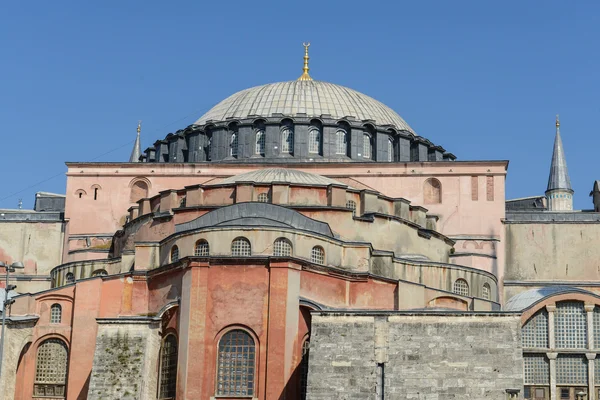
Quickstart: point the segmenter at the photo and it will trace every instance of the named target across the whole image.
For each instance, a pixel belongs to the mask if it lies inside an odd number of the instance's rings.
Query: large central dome
[[[199,126],[210,120],[223,121],[229,118],[245,118],[251,115],[255,115],[267,117],[277,113],[287,116],[294,116],[299,113],[304,113],[310,117],[318,117],[324,114],[329,114],[333,118],[341,118],[351,116],[359,120],[374,120],[377,125],[393,125],[399,130],[404,130],[414,133],[408,124],[394,111],[382,103],[364,94],[342,86],[320,81],[310,80],[296,80],[262,85],[237,92],[216,105],[194,123]]]

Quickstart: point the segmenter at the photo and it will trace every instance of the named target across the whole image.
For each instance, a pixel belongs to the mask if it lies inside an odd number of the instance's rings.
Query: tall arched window
[[[469,296],[469,286],[467,282],[463,279],[457,279],[454,283],[453,288],[453,292],[459,295],[465,296]]]
[[[339,129],[336,133],[336,154],[341,155],[346,155],[348,146],[347,143],[347,134],[345,130]]]
[[[179,259],[179,251],[178,246],[174,245],[171,249],[170,256],[171,262],[177,262]]]
[[[428,178],[424,183],[423,189],[424,203],[427,204],[438,204],[442,202],[442,188],[441,183],[438,179],[432,178]]]
[[[61,339],[48,339],[38,347],[36,365],[36,370],[34,386],[34,396],[39,397],[48,397],[65,398],[65,387],[67,375],[67,367],[68,353],[66,344]]]
[[[310,342],[308,338],[302,343],[302,358],[299,366],[300,374],[300,396],[301,400],[306,400],[307,388],[308,364],[309,350],[310,346]]]
[[[388,138],[387,147],[387,152],[388,162],[392,162],[395,160],[394,153],[394,144],[392,138]]]
[[[61,323],[62,309],[60,305],[58,304],[54,304],[51,306],[50,319],[50,323],[53,324],[59,324]]]
[[[66,275],[66,282],[67,284],[71,284],[75,282],[75,278],[73,273],[72,272],[68,272]]]
[[[256,137],[255,154],[260,155],[264,155],[265,153],[265,141],[266,139],[264,130],[260,130],[256,131]]]
[[[273,252],[275,256],[281,256],[288,257],[292,255],[292,245],[290,241],[288,239],[284,238],[279,238],[275,240],[273,248]]]
[[[482,298],[489,300],[491,299],[491,289],[489,284],[488,283],[484,283],[484,284],[482,287]]]
[[[248,333],[240,329],[236,329],[228,332],[224,335],[219,342],[218,348],[217,371],[217,389],[216,391],[218,396],[253,396],[255,391],[256,351],[254,340]]]
[[[175,399],[176,395],[177,365],[178,350],[177,339],[173,334],[168,334],[163,342],[160,355],[160,374],[159,399]]]
[[[312,248],[311,255],[311,262],[316,264],[323,265],[324,265],[325,261],[325,253],[323,248],[319,246],[315,246]]]
[[[356,214],[356,202],[352,200],[347,200],[346,204],[346,208],[352,210],[352,215],[355,216]]]
[[[284,153],[293,154],[294,148],[294,133],[292,129],[288,127],[286,127],[282,129],[281,134],[281,152]]]
[[[314,127],[309,130],[309,141],[308,145],[309,149],[309,153],[320,154],[321,136],[320,130]]]
[[[372,139],[370,135],[365,133],[363,135],[363,158],[371,159],[372,155]]]
[[[238,134],[236,133],[232,133],[230,143],[230,156],[235,157],[239,156],[238,155]]]
[[[242,237],[238,237],[232,241],[231,250],[233,256],[251,256],[251,245],[247,238]]]

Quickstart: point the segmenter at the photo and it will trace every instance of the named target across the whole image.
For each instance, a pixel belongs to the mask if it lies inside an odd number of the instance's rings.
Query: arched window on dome
[[[279,238],[275,240],[273,248],[273,252],[274,256],[276,256],[287,257],[292,256],[292,245],[290,241],[288,239],[284,238]]]
[[[390,162],[395,162],[394,145],[392,137],[388,138],[387,147],[387,161]]]
[[[66,284],[70,284],[75,283],[75,277],[73,273],[72,272],[68,272],[66,275]]]
[[[230,156],[235,157],[239,156],[238,155],[238,134],[234,132],[233,134],[232,132],[230,143]]]
[[[482,298],[486,299],[487,300],[491,300],[491,288],[489,284],[488,283],[484,283],[484,284],[482,287]]]
[[[170,257],[172,263],[179,261],[179,251],[178,246],[175,245],[171,248]]]
[[[309,131],[309,153],[316,154],[320,154],[321,144],[321,133],[319,129],[315,127],[312,127]]]
[[[325,252],[323,248],[319,246],[315,246],[312,248],[311,255],[311,262],[315,264],[322,265],[326,264],[325,263]]]
[[[209,130],[205,133],[206,137],[206,146],[204,147],[205,155],[205,159],[208,161],[212,160],[211,159],[212,145],[212,134]]]
[[[424,203],[427,204],[438,204],[442,203],[442,187],[441,183],[438,179],[432,178],[428,178],[424,183],[423,189]]]
[[[209,256],[210,252],[210,249],[209,244],[205,239],[201,239],[196,242],[195,246],[194,255],[197,256]]]
[[[371,159],[372,157],[372,138],[370,134],[364,133],[363,136],[363,155],[362,153],[363,158],[367,159]]]
[[[294,150],[294,133],[291,127],[285,126],[281,131],[281,152],[286,153],[292,155]]]
[[[248,239],[242,237],[238,237],[232,241],[231,250],[232,256],[251,256],[251,245]]]
[[[338,129],[336,132],[336,154],[339,155],[347,155],[348,149],[347,133],[346,131],[342,129]]]
[[[255,154],[264,156],[265,154],[265,143],[266,139],[264,130],[258,130],[257,129],[256,134]]]
[[[462,279],[457,279],[454,283],[452,291],[457,294],[463,296],[469,296],[469,286],[466,280]]]

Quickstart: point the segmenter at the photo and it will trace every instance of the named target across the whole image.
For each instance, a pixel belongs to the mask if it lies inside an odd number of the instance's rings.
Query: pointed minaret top
[[[141,121],[139,121],[138,124],[137,130],[137,134],[133,149],[130,157],[129,162],[139,162],[139,159],[141,155],[141,145],[140,141],[141,125]]]
[[[304,61],[303,74],[297,79],[300,81],[308,80],[308,81],[312,80],[312,79],[309,74],[309,58],[308,49],[310,45],[310,43],[303,43],[303,45],[305,49]]]
[[[556,133],[549,177],[547,191],[560,189],[572,191],[567,165],[560,133],[560,122],[557,114],[556,121]]]

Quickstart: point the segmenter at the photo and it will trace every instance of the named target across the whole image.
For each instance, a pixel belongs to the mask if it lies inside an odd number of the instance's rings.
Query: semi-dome
[[[258,116],[269,117],[273,114],[282,114],[286,116],[294,116],[299,113],[303,113],[310,117],[318,117],[327,113],[333,118],[340,118],[351,116],[359,120],[374,120],[377,125],[393,125],[399,130],[404,130],[414,133],[412,129],[396,112],[382,103],[366,95],[346,87],[326,82],[313,80],[297,80],[285,82],[273,83],[242,90],[221,101],[195,122],[195,125],[202,125],[211,120],[216,121],[224,121],[232,118],[239,119],[254,115]]]
[[[320,186],[337,185],[348,186],[335,180],[319,175],[293,169],[279,168],[268,168],[248,172],[229,177],[218,183],[221,184],[231,184],[239,182],[269,183],[277,182],[302,185],[316,185]]]

